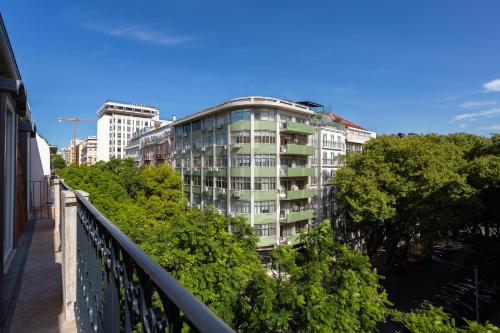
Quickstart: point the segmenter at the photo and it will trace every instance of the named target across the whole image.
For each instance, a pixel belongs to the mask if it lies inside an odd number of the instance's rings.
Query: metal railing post
[[[77,200],[74,191],[65,190],[61,192],[61,214],[60,219],[62,254],[62,275],[63,297],[63,303],[65,319],[70,321],[75,319],[74,306],[76,299],[76,283],[77,255],[76,251],[77,243]],[[88,193],[81,191],[75,191],[86,197],[88,197]]]

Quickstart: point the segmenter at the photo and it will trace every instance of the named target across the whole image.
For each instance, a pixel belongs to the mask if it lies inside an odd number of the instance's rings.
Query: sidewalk
[[[54,221],[49,219],[37,221],[35,230],[31,242],[19,292],[15,304],[15,308],[7,332],[12,333],[34,332],[61,333],[71,333],[76,332],[75,322],[65,322],[63,310],[61,262],[62,252],[58,251],[59,245],[56,241],[59,237],[54,227]]]

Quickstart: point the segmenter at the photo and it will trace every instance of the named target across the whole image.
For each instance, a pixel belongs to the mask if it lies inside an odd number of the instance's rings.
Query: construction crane
[[[94,122],[97,120],[88,118],[67,117],[61,117],[57,120],[61,123],[64,121],[68,121],[72,122],[73,132],[73,158],[74,164],[78,165],[77,153],[76,146],[76,138],[77,122]]]

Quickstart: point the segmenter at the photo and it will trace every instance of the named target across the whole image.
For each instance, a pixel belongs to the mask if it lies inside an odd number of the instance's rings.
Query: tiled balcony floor
[[[54,221],[50,219],[37,221],[31,242],[19,292],[15,304],[14,312],[7,331],[11,333],[38,332],[60,332],[69,333],[76,332],[75,321],[67,322],[64,318],[63,308],[61,264],[62,254],[59,250],[58,231],[54,227]]]

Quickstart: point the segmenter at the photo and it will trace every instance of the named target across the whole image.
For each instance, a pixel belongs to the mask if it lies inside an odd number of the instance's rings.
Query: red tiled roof
[[[363,130],[367,130],[366,129],[356,124],[355,124],[348,120],[336,114],[329,112],[331,113],[326,113],[327,116],[333,120],[336,121],[340,120],[340,123],[346,126]]]

